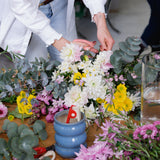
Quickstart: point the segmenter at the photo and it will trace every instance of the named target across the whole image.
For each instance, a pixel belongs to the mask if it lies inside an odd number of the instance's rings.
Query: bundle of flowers
[[[125,118],[122,116],[118,117],[122,119],[124,118],[125,122],[125,124],[119,123],[114,122],[116,121],[108,121],[106,120],[101,127],[103,133],[99,134],[96,138],[93,145],[87,148],[81,144],[81,148],[79,153],[75,153],[77,154],[77,158],[74,160],[88,160],[86,159],[94,160],[99,159],[104,160],[108,159],[133,160],[141,160],[143,159],[148,160],[152,160],[159,159],[160,155],[160,121],[156,121],[152,124],[140,125],[134,124],[134,122],[129,117],[125,117]]]
[[[104,51],[94,55],[87,51],[83,51],[81,47],[71,43],[64,47],[61,53],[62,63],[55,69],[53,73],[52,80],[45,88],[42,92],[38,93],[39,100],[47,105],[47,112],[45,107],[43,107],[45,114],[48,114],[46,118],[48,122],[53,122],[53,117],[55,113],[63,109],[67,109],[73,105],[79,107],[80,111],[84,112],[86,117],[88,121],[103,120],[103,118],[113,113],[118,114],[117,110],[122,111],[128,112],[132,110],[139,105],[140,98],[135,94],[130,94],[125,85],[126,80],[122,75],[118,75],[112,72],[111,75],[111,70],[113,67],[110,62],[110,56],[112,55],[112,51]],[[42,99],[46,99],[45,101]]]

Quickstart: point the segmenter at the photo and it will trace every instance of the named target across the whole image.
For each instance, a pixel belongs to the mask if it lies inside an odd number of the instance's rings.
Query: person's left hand
[[[100,49],[101,51],[106,50],[112,50],[112,48],[114,44],[114,40],[111,35],[107,27],[107,26],[104,13],[99,13],[94,16],[94,20],[96,24],[97,28],[97,37],[101,45],[100,44]]]
[[[98,53],[98,50],[93,47],[96,45],[96,41],[90,41],[82,39],[76,39],[72,41],[74,43],[83,47],[84,50],[88,50],[95,53]]]

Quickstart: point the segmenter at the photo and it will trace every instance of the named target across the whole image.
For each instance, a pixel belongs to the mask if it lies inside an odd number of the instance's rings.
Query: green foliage
[[[34,154],[36,154],[36,152],[33,148],[39,145],[39,136],[42,140],[46,140],[47,138],[47,133],[45,129],[45,124],[43,121],[39,120],[36,121],[33,125],[33,130],[32,130],[27,126],[23,124],[19,126],[14,122],[10,122],[9,120],[5,120],[3,125],[2,128],[4,130],[8,137],[8,142],[5,140],[1,138],[0,137],[0,158],[2,159],[1,157],[5,157],[8,160],[10,160],[12,156],[18,159],[29,160],[34,160]]]
[[[137,85],[141,83],[141,65],[138,60],[139,56],[140,45],[141,41],[139,38],[135,37],[129,37],[124,41],[126,42],[120,42],[119,45],[119,50],[115,50],[111,56],[110,60],[112,65],[113,65],[114,69],[113,69],[115,73],[119,75],[121,74],[125,76],[125,78],[127,78],[129,85]],[[134,73],[135,73],[137,77],[138,78],[132,78],[131,74]]]
[[[30,92],[33,88],[34,89],[38,90],[46,86],[50,82],[50,78],[52,75],[52,73],[60,63],[56,61],[46,61],[46,60],[42,58],[38,59],[40,60],[36,59],[35,62],[28,62],[28,60],[26,59],[16,59],[15,64],[15,68],[9,69],[5,68],[5,72],[3,69],[0,73],[0,97],[1,101],[10,101],[8,102],[15,100],[14,97],[14,96],[22,90],[26,89]],[[5,97],[12,97],[13,95],[13,99]]]

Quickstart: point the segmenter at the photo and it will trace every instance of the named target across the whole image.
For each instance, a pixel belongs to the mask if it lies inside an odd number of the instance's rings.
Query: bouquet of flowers
[[[110,61],[110,58],[112,54],[112,51],[104,51],[97,54],[90,53],[89,51],[83,51],[81,47],[71,43],[64,47],[61,54],[62,63],[54,70],[51,82],[45,88],[45,90],[38,94],[38,97],[44,97],[42,95],[45,91],[45,97],[49,96],[51,97],[50,101],[52,105],[48,106],[48,110],[47,121],[53,122],[53,117],[56,112],[63,109],[66,109],[73,105],[79,107],[80,111],[84,112],[88,122],[100,120],[103,121],[103,118],[114,113],[114,114],[118,114],[117,110],[122,111],[128,112],[132,110],[137,106],[139,106],[140,98],[137,94],[132,94],[128,92],[125,83],[128,80],[124,78],[123,74],[117,74],[112,70],[113,67]],[[42,98],[38,100],[41,100],[44,102]],[[111,75],[111,70],[113,71]]]
[[[85,146],[81,145],[81,149],[79,153],[77,153],[77,158],[74,160],[88,160],[86,159],[94,160],[99,159],[103,160],[110,159],[131,160],[158,160],[160,156],[160,142],[159,144],[160,136],[160,121],[156,121],[152,124],[148,124],[142,125],[134,123],[132,118],[131,117],[120,114],[118,117],[124,120],[124,123],[116,123],[118,122],[112,120],[108,121],[106,120],[101,127],[101,128],[103,132],[97,136],[95,140],[93,145],[87,148]]]

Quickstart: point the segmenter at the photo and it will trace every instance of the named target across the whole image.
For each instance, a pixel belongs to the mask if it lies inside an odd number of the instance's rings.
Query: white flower
[[[53,82],[54,81],[55,81],[57,77],[57,72],[56,71],[52,72],[53,76],[51,77]]]
[[[61,65],[58,66],[58,70],[59,69],[61,73],[70,72],[71,72],[71,64],[67,62],[62,62]]]
[[[65,100],[65,105],[69,107],[69,106],[74,105],[78,107],[82,107],[83,106],[87,103],[88,103],[88,97],[87,93],[85,89],[84,88],[83,92],[79,86],[74,86],[65,94],[65,98],[64,102]]]
[[[82,79],[85,83],[86,91],[87,89],[89,99],[97,100],[95,99],[99,98],[104,99],[106,94],[106,92],[107,86],[106,88],[105,84],[102,79],[102,76],[98,75],[100,76],[96,76],[87,74],[86,77],[82,78]]]
[[[129,97],[129,98],[133,103],[132,111],[136,110],[135,109],[135,107],[137,107],[141,105],[141,101],[140,92],[138,92],[135,94],[130,94],[128,91],[127,93]]]
[[[90,106],[84,106],[84,109],[85,117],[91,119],[96,119],[94,118],[98,117],[99,113],[98,115],[98,111],[96,111],[93,105],[93,103],[91,103]]]
[[[97,54],[97,58],[94,64],[97,68],[103,70],[103,72],[107,72],[110,68],[114,68],[113,67],[110,62],[110,56],[112,55],[112,51],[102,51],[104,52],[100,52],[98,56]]]
[[[60,54],[61,59],[66,62],[66,61],[71,63],[74,62],[82,60],[80,58],[83,53],[81,50],[83,48],[78,45],[76,45],[72,43],[69,44],[66,44],[65,48],[64,46]]]

